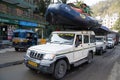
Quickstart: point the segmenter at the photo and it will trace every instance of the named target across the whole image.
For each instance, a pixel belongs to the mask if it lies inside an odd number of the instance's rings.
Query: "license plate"
[[[34,67],[37,67],[38,65],[38,64],[32,61],[28,61],[28,64]]]

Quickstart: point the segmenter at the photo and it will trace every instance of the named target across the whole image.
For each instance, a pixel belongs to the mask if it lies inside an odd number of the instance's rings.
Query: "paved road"
[[[22,51],[21,52],[17,52],[13,49],[15,48],[6,48],[8,49],[4,49],[0,50],[0,68],[2,64],[11,63],[15,63],[17,60],[18,62],[24,60],[24,57],[23,56],[27,53]]]
[[[118,58],[120,54],[119,55],[120,51],[120,46],[117,46],[117,47],[113,49],[109,49],[104,55],[100,56],[95,56],[94,61],[92,64],[84,64],[77,67],[73,68],[69,71],[68,71],[67,75],[61,80],[108,80],[108,78],[110,79],[109,77],[110,75],[114,64]],[[0,69],[0,80],[53,80],[55,79],[51,77],[51,75],[44,74],[40,73],[38,73],[34,71],[29,70],[28,68],[23,65],[25,64],[21,64],[21,65],[12,66],[3,68]]]

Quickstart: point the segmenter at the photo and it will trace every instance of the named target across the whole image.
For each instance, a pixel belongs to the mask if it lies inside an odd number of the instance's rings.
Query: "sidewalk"
[[[8,47],[12,46],[12,42],[8,40],[3,40],[1,41],[0,39],[0,51],[1,49],[10,48]]]
[[[110,74],[108,78],[108,80],[120,80],[120,55],[117,59],[117,60],[114,64]],[[120,47],[120,44],[119,45]],[[119,51],[119,53],[120,53],[120,52]]]
[[[24,57],[24,56],[26,52],[17,52],[13,49],[15,48],[9,47],[11,48],[0,49],[0,68],[1,68],[14,65],[21,64],[23,63]]]

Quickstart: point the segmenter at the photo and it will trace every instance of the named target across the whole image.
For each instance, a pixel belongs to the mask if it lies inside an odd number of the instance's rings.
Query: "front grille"
[[[41,54],[35,51],[31,51],[30,53],[30,57],[36,59],[41,60],[43,58],[43,54]]]

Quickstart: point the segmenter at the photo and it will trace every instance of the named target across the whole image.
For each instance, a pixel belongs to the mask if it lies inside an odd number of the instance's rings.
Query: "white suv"
[[[113,38],[107,38],[107,48],[114,48],[115,44],[115,40],[114,42]]]
[[[102,55],[104,51],[105,53],[106,49],[107,44],[106,37],[104,36],[95,36],[96,40],[96,54],[98,54]]]
[[[53,76],[57,79],[59,79],[65,76],[67,70],[70,69],[71,65],[76,66],[77,66],[85,62],[89,62],[88,63],[92,62],[94,53],[95,53],[95,35],[93,31],[54,31],[56,32],[52,32],[52,33],[49,40],[46,44],[39,45],[30,47],[27,51],[26,56],[24,58],[24,62],[28,68],[33,69],[39,70],[39,71],[47,73],[53,74]]]

